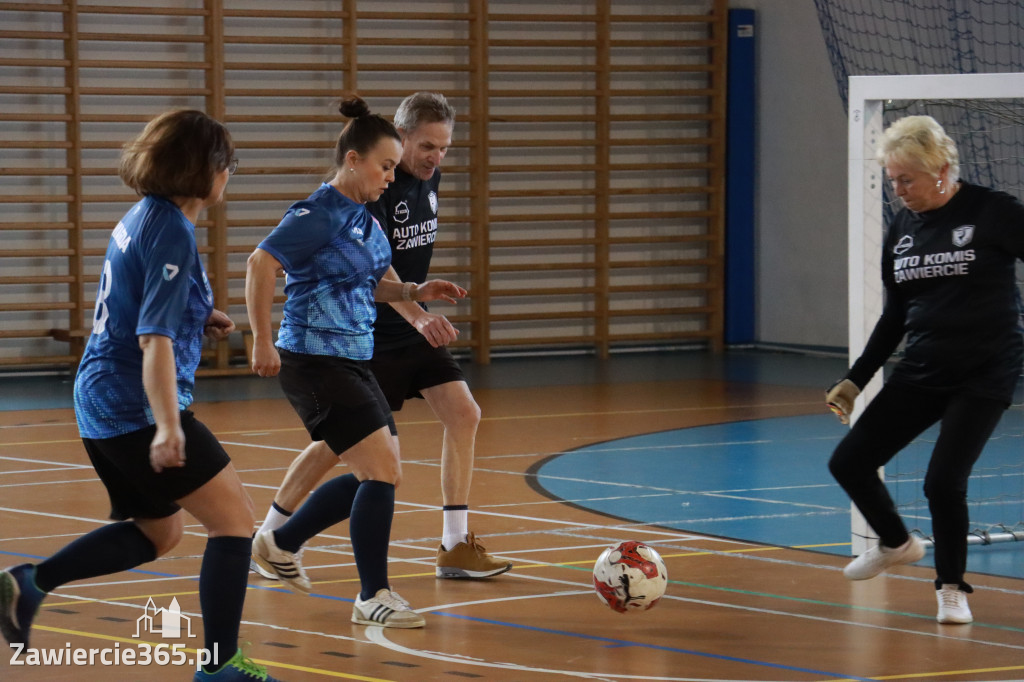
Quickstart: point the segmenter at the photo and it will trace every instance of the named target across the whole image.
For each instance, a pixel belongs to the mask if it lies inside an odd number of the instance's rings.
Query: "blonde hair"
[[[891,124],[884,132],[876,154],[877,161],[884,166],[892,162],[922,171],[937,177],[944,166],[948,164],[947,182],[953,183],[959,179],[959,154],[955,143],[936,120],[929,115],[906,116]]]

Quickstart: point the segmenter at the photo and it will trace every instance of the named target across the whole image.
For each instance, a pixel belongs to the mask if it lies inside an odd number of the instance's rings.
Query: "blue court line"
[[[842,680],[855,680],[861,682],[877,682],[877,678],[866,678],[813,669],[742,658],[681,648],[647,644],[566,631],[468,616],[440,611],[434,612],[434,614],[473,622],[512,628],[606,643],[612,648],[625,647],[634,647],[696,656],[705,658],[796,672],[833,677]]]
[[[128,573],[135,573],[157,577],[172,578],[181,578],[177,574],[149,571],[137,569],[129,569],[121,572]],[[0,550],[0,555],[16,557],[34,560],[44,560],[48,558],[47,556],[34,555],[8,551]]]
[[[877,682],[877,678],[867,678],[787,665],[681,648],[635,642],[580,633],[469,616],[442,611],[434,611],[430,614],[474,622],[600,642],[606,642],[609,648],[619,648],[632,647],[696,656],[711,659],[782,670],[834,677],[840,680],[854,680],[860,682]],[[182,578],[176,574],[135,569],[131,569],[122,572],[169,578]],[[354,603],[354,599],[319,593],[311,593],[307,596],[338,602]],[[294,593],[286,587],[251,585],[247,589],[270,591],[289,594]],[[716,590],[742,592],[742,591],[708,585],[670,581],[675,584],[679,584]],[[14,556],[29,559],[45,559],[41,556],[0,550],[0,555]],[[907,616],[920,617],[916,614],[889,612]],[[832,604],[834,606],[854,607],[850,605]],[[198,583],[197,577],[186,579]],[[763,592],[763,596],[777,596]],[[877,609],[867,610],[882,611]]]

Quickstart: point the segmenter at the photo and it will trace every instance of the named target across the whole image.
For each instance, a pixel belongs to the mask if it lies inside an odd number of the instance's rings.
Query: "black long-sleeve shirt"
[[[907,339],[904,354],[889,380],[925,388],[960,391],[1010,402],[1024,356],[1014,261],[1024,258],[1024,205],[1012,195],[964,182],[945,206],[919,214],[904,208],[892,220],[883,246],[882,276],[887,302],[862,354],[846,377],[862,388],[891,355],[905,334]]]
[[[422,283],[427,279],[438,225],[438,192],[441,170],[436,168],[431,180],[423,181],[397,167],[394,180],[378,200],[367,205],[369,210],[379,221],[388,237],[392,252],[392,265],[401,280]],[[406,346],[423,339],[418,331],[388,304],[378,303],[374,332],[375,349],[386,350]],[[426,304],[420,306],[427,310]]]

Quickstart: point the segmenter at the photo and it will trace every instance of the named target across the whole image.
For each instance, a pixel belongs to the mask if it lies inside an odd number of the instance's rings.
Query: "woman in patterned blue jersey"
[[[1011,195],[959,180],[959,157],[955,144],[935,120],[927,116],[909,116],[894,122],[885,132],[877,155],[904,206],[893,219],[883,246],[882,276],[886,294],[884,310],[863,352],[846,376],[827,392],[826,401],[846,422],[862,389],[906,336],[905,352],[886,383],[836,449],[828,466],[879,537],[879,544],[848,564],[843,573],[851,580],[869,579],[889,567],[918,561],[925,554],[922,542],[908,533],[877,470],[928,427],[938,422],[942,425],[930,459],[924,483],[933,529],[939,623],[968,624],[973,618],[966,600],[972,588],[965,580],[969,523],[967,503],[968,476],[1013,396],[1024,353],[1018,320],[1015,262],[1024,257],[1024,205]]]
[[[352,470],[321,485],[281,528],[258,532],[253,543],[253,559],[297,591],[308,593],[312,587],[295,555],[308,538],[349,517],[350,535],[362,589],[353,607],[353,623],[404,628],[422,627],[426,621],[389,587],[387,563],[395,490],[401,474],[397,434],[390,410],[368,365],[373,353],[375,301],[453,300],[466,292],[452,283],[436,279],[419,284],[386,278],[392,256],[386,235],[364,205],[379,198],[393,178],[402,153],[400,136],[390,121],[370,112],[364,100],[352,96],[341,103],[340,112],[350,120],[336,141],[334,177],[303,201],[293,204],[274,230],[249,257],[246,281],[246,302],[254,338],[252,370],[261,376],[280,376],[282,387],[314,440],[324,441]],[[271,314],[277,272],[286,272],[286,301],[277,342],[273,341]]]
[[[199,578],[199,598],[203,616],[206,649],[214,657],[193,679],[222,681],[271,680],[265,670],[243,657],[237,646],[251,551],[252,504],[224,450],[206,427],[189,411],[204,334],[222,340],[235,328],[231,319],[213,307],[213,296],[195,242],[194,227],[202,210],[219,202],[237,163],[231,138],[224,126],[198,110],[168,112],[154,119],[122,152],[119,176],[142,197],[117,225],[109,241],[98,290],[92,331],[76,377],[74,395],[76,417],[85,448],[111,499],[113,523],[92,531],[38,564],[23,564],[0,574],[0,628],[9,642],[28,642],[31,622],[45,594],[65,583],[127,570],[160,557],[177,545],[183,533],[183,508],[203,524],[209,533]]]

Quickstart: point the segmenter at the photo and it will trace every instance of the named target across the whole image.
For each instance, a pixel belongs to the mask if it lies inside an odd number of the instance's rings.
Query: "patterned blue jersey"
[[[130,433],[155,423],[142,381],[142,354],[137,337],[155,333],[173,339],[179,409],[185,409],[192,403],[195,371],[199,364],[204,326],[213,309],[213,295],[195,244],[194,227],[175,204],[161,197],[147,196],[137,203],[116,226],[109,241],[96,299],[92,332],[76,376],[74,402],[81,437],[101,439]]]
[[[364,205],[350,200],[328,184],[324,184],[306,200],[293,204],[275,229],[258,245],[282,263],[286,273],[284,313],[276,345],[280,348],[296,353],[342,357],[354,360],[369,360],[373,353],[373,323],[375,318],[374,289],[390,265],[391,253],[386,235]]]

